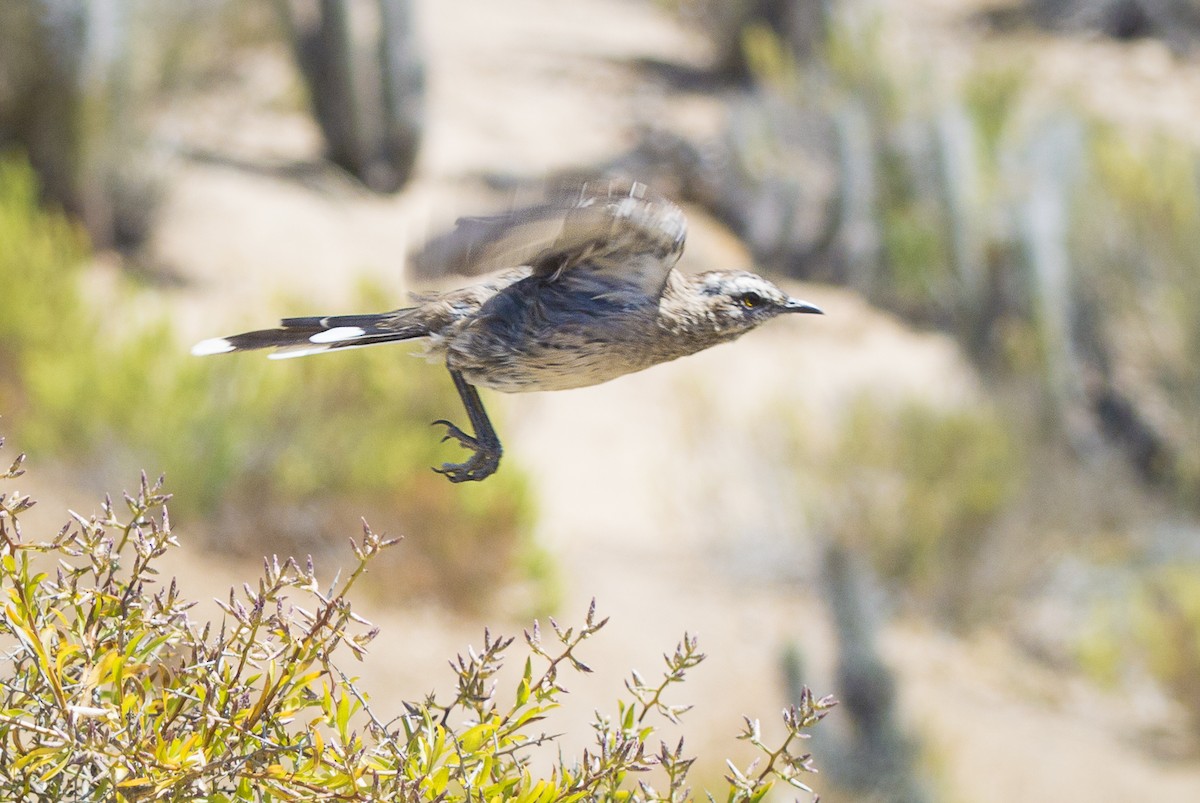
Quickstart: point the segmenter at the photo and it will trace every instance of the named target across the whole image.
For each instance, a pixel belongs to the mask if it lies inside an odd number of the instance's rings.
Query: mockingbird
[[[384,313],[283,319],[280,327],[199,342],[191,353],[201,355],[275,347],[274,359],[427,337],[427,355],[445,362],[466,410],[473,435],[444,419],[433,423],[447,428],[443,440],[453,439],[474,453],[464,463],[446,463],[437,471],[455,482],[482,480],[496,471],[503,450],[478,394],[476,385],[506,392],[561,390],[597,384],[729,341],[783,313],[821,313],[820,308],[791,297],[770,281],[745,271],[714,271],[690,276],[675,269],[686,237],[686,217],[673,202],[648,194],[644,185],[633,183],[598,191],[586,185],[569,198],[495,217],[462,219],[458,226],[479,250],[491,250],[493,259],[511,267],[463,289],[414,297],[415,305]],[[549,223],[557,235],[541,243],[526,242],[534,231],[545,232]]]

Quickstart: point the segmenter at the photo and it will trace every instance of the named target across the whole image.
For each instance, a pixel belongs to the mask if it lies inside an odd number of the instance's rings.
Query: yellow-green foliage
[[[1091,625],[1075,645],[1081,665],[1091,676],[1105,683],[1116,683],[1134,667],[1149,672],[1182,707],[1190,719],[1195,732],[1200,733],[1200,563],[1167,565],[1150,570],[1129,585],[1128,590],[1119,598],[1106,603],[1094,612]]]
[[[0,398],[11,411],[23,378],[38,370],[38,357],[43,354],[78,347],[80,337],[94,328],[95,313],[84,305],[77,290],[74,269],[86,252],[84,235],[62,216],[39,213],[37,206],[37,190],[30,170],[24,163],[10,159],[0,159],[0,336]]]
[[[212,359],[193,358],[164,323],[140,323],[153,296],[128,292],[102,304],[83,298],[79,267],[87,254],[81,236],[59,216],[38,209],[31,171],[13,159],[0,164],[0,407],[31,450],[43,456],[59,455],[81,466],[146,467],[188,490],[177,511],[186,517],[224,513],[243,528],[227,534],[229,545],[257,555],[265,551],[316,552],[329,534],[366,513],[393,532],[423,532],[427,536],[413,545],[415,573],[386,584],[391,593],[441,593],[460,603],[483,602],[485,588],[510,574],[527,546],[521,539],[530,515],[523,477],[510,464],[486,483],[453,487],[429,467],[464,458],[461,448],[441,443],[431,420],[459,415],[460,405],[445,374],[397,349],[355,351],[327,358],[269,363],[254,354]],[[286,533],[279,514],[300,504],[309,512],[309,532]]]
[[[1173,248],[1194,247],[1193,233],[1188,230],[1200,215],[1200,201],[1196,194],[1197,173],[1196,154],[1189,145],[1160,136],[1146,142],[1138,142],[1111,128],[1097,124],[1094,128],[1091,156],[1098,183],[1108,190],[1128,225],[1138,228],[1135,239],[1155,249],[1169,244]]]
[[[979,136],[984,156],[980,168],[996,168],[996,157],[1003,135],[1013,113],[1017,108],[1028,85],[1028,71],[1016,66],[983,67],[968,73],[962,88],[962,98],[969,111]]]
[[[318,581],[312,565],[269,560],[259,581],[227,596],[219,624],[191,621],[191,603],[155,569],[160,557],[178,545],[167,516],[162,489],[145,482],[118,507],[106,501],[98,518],[74,520],[49,540],[22,535],[18,520],[32,501],[0,487],[0,636],[7,648],[0,669],[0,800],[410,801],[680,801],[691,798],[686,777],[694,759],[658,743],[657,723],[676,722],[689,706],[667,703],[688,671],[704,659],[694,639],[685,636],[654,683],[634,672],[611,720],[597,714],[594,746],[579,759],[569,760],[538,724],[566,693],[559,681],[568,674],[592,671],[581,659],[582,645],[606,624],[589,609],[584,625],[543,635],[536,622],[525,638],[524,672],[514,687],[498,688],[495,677],[515,640],[484,635],[483,647],[452,662],[456,688],[447,702],[430,695],[410,703],[396,716],[376,710],[341,665],[348,653],[363,661],[377,630],[352,612],[348,593],[391,543],[364,529],[354,569],[334,588]],[[833,703],[805,691],[799,704],[784,712],[786,737],[776,748],[762,743],[757,722],[748,720],[744,735],[767,760],[744,771],[730,764],[728,802],[759,801],[778,781],[806,791],[802,778],[812,770],[809,758],[794,749]],[[0,478],[6,485],[22,474],[20,457]]]
[[[1144,652],[1152,672],[1184,707],[1191,718],[1195,730],[1200,733],[1200,565],[1166,567],[1146,580],[1138,612],[1140,621],[1134,638]]]
[[[1093,612],[1091,618],[1080,632],[1073,646],[1074,656],[1080,668],[1094,680],[1107,687],[1116,687],[1122,679],[1125,643],[1124,637],[1116,638],[1117,631],[1126,629],[1116,623],[1120,620],[1118,606],[1111,604],[1107,604]]]
[[[751,73],[759,80],[777,86],[790,86],[796,80],[796,66],[794,57],[770,28],[764,24],[750,23],[741,30],[740,44]]]
[[[918,599],[934,603],[944,615],[956,616],[964,612],[961,602],[972,594],[968,579],[995,520],[1010,502],[1020,483],[1021,465],[1018,449],[1002,420],[991,411],[939,411],[915,403],[894,408],[863,399],[852,407],[844,422],[831,475],[831,493],[836,496],[832,516],[839,537],[870,558],[878,574]]]
[[[893,154],[885,154],[883,159],[880,218],[885,272],[883,273],[889,305],[918,317],[929,317],[929,308],[936,304],[936,299],[945,297],[948,284],[952,281],[948,236],[943,212],[935,198],[921,196],[904,160]]]
[[[1200,156],[1194,147],[1161,136],[1137,143],[1109,128],[1096,126],[1091,143],[1092,184],[1086,195],[1074,246],[1086,278],[1088,295],[1139,386],[1133,389],[1157,398],[1155,424],[1168,441],[1175,458],[1172,465],[1157,467],[1173,481],[1180,499],[1194,509],[1200,506],[1200,315],[1200,215]]]
[[[891,60],[885,46],[889,38],[883,15],[868,12],[861,18],[853,20],[840,18],[834,15],[826,44],[826,59],[831,81],[830,94],[836,99],[849,98],[863,103],[878,130],[882,130],[905,113],[904,105],[912,100],[913,86],[904,84],[909,77],[907,65],[899,65]]]

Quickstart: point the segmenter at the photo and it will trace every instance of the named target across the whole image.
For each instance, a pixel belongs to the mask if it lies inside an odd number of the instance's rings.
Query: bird
[[[595,385],[730,341],[779,316],[792,313],[822,314],[820,307],[790,296],[773,282],[746,270],[722,270],[690,274],[677,269],[687,234],[687,219],[678,205],[634,180],[603,184],[585,183],[540,205],[487,217],[459,218],[456,231],[475,253],[473,263],[507,265],[493,274],[460,289],[412,296],[414,305],[382,313],[283,318],[279,327],[205,340],[194,345],[192,354],[204,355],[272,348],[271,358],[285,358],[424,338],[427,357],[444,363],[464,406],[471,433],[443,418],[432,423],[445,428],[443,441],[453,440],[473,453],[467,460],[433,469],[453,482],[480,481],[497,471],[503,450],[476,388],[512,393],[563,390]]]

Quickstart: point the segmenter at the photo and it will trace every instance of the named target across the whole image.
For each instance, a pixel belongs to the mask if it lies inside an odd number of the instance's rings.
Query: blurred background
[[[0,5],[0,429],[30,460],[27,488],[42,504],[26,520],[53,532],[70,507],[86,515],[145,472],[166,474],[182,548],[171,560],[186,594],[206,600],[257,576],[263,553],[312,555],[327,578],[352,559],[345,544],[364,516],[376,531],[406,538],[369,576],[362,612],[383,628],[361,676],[383,712],[454,682],[443,661],[491,629],[515,634],[536,615],[580,622],[592,596],[613,623],[584,649],[597,674],[576,682],[557,728],[569,750],[588,744],[590,712],[610,708],[628,668],[651,673],[686,630],[711,657],[682,688],[695,782],[719,786],[726,756],[742,762],[752,751],[734,740],[744,713],[777,730],[776,715],[804,683],[843,700],[812,741],[824,801],[1200,800],[1200,5],[1193,0],[516,0],[193,0],[21,0]],[[428,467],[462,456],[427,423],[463,415],[445,372],[393,348],[272,364],[252,355],[199,361],[186,353],[194,340],[272,324],[280,316],[400,307],[408,291],[464,283],[452,221],[536,201],[548,181],[595,175],[633,176],[685,205],[691,225],[684,269],[753,268],[827,310],[823,319],[782,320],[731,345],[592,389],[515,397],[484,393],[507,449],[501,472],[480,485],[452,486]]]

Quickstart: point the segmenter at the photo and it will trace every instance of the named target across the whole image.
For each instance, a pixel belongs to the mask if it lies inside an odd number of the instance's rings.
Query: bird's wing
[[[565,215],[557,239],[529,262],[535,275],[566,281],[588,278],[616,286],[627,286],[646,297],[658,298],[670,272],[682,254],[687,230],[686,218],[678,206],[664,198],[648,193],[644,184],[634,183],[608,184],[597,191],[590,185],[584,185]]]
[[[415,258],[418,264],[472,274],[528,265],[535,275],[571,281],[571,273],[582,267],[600,285],[623,286],[643,296],[657,297],[683,249],[687,220],[675,203],[650,193],[640,182],[602,182],[561,186],[551,192],[549,201],[493,216],[460,218],[454,230],[433,243]]]
[[[432,240],[412,257],[412,264],[418,275],[440,276],[449,273],[480,275],[527,264],[554,242],[561,229],[565,206],[560,203],[547,203],[513,209],[498,215],[462,217],[457,220],[454,229]]]

